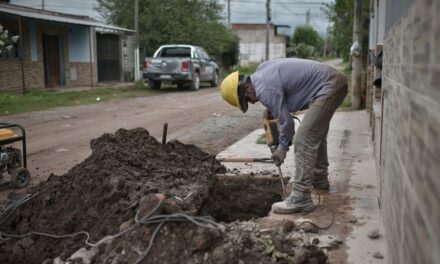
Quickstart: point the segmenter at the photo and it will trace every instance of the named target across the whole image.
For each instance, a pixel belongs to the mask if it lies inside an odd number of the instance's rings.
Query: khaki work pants
[[[311,104],[300,125],[294,138],[294,146],[295,164],[296,170],[294,179],[294,183],[291,196],[301,199],[309,198],[305,196],[310,196],[310,187],[317,181],[327,180],[328,173],[327,136],[331,119],[334,113],[347,95],[348,90],[348,86],[346,85],[330,97],[322,100],[317,100]]]

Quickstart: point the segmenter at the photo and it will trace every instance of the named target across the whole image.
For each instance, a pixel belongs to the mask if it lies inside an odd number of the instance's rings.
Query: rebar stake
[[[168,123],[164,123],[163,128],[162,144],[166,144],[167,136]]]

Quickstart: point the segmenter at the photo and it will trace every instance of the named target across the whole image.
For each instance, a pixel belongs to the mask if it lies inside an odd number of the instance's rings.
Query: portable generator
[[[26,152],[26,134],[24,128],[17,124],[5,123],[0,122],[0,185],[5,185],[9,184],[16,188],[21,188],[25,187],[29,184],[31,176],[29,170],[27,169]],[[10,181],[3,178],[7,172],[10,176]],[[21,142],[21,149],[15,147],[17,142]]]

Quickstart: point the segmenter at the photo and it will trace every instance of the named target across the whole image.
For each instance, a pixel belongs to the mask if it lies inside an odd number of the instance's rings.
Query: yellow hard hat
[[[246,112],[248,107],[247,101],[245,97],[244,90],[245,89],[239,89],[239,71],[235,71],[227,76],[223,81],[220,87],[220,92],[223,99],[231,105],[238,108],[244,112]]]

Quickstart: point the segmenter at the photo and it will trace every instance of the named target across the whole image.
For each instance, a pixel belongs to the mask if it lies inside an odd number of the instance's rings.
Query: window
[[[198,52],[200,54],[200,58],[206,60],[210,60],[210,57],[209,56],[204,49],[199,49]]]
[[[182,47],[171,47],[167,48],[163,48],[161,52],[160,57],[180,57],[182,58],[191,57],[191,50],[190,48]]]

